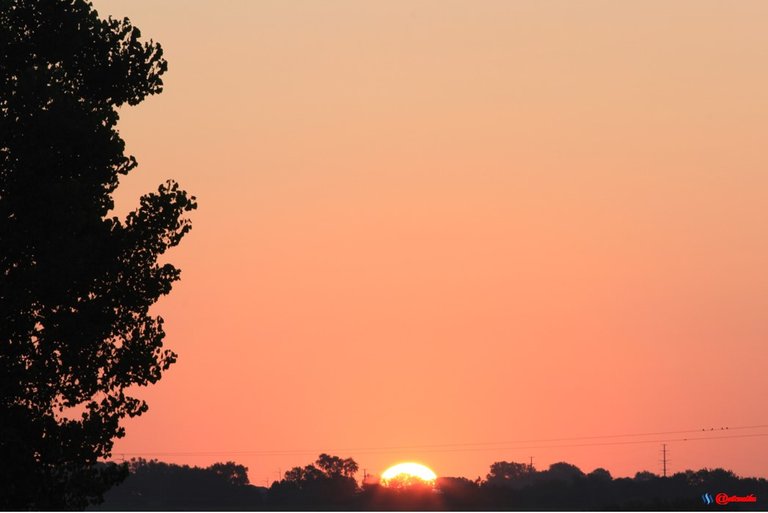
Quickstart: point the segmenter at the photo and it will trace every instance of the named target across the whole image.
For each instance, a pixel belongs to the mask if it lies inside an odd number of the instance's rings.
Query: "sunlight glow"
[[[382,482],[385,486],[387,482],[398,477],[415,477],[426,482],[433,482],[437,477],[435,473],[430,469],[422,464],[411,462],[405,462],[394,465],[383,472],[381,476]]]

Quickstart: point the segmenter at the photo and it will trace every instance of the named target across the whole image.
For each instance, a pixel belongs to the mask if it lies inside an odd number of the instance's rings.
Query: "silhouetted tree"
[[[328,477],[324,472],[311,464],[304,467],[295,467],[287,471],[284,476],[284,480],[289,483],[296,484],[299,489],[306,487],[308,483],[312,483],[318,480],[325,479]]]
[[[585,476],[583,472],[576,466],[565,462],[559,462],[557,463],[551,464],[546,473],[546,477],[549,479],[567,482],[572,482]]]
[[[243,466],[230,461],[225,463],[217,463],[210,466],[208,470],[226,479],[231,483],[235,485],[246,485],[250,483],[247,474],[247,468]]]
[[[500,461],[492,464],[489,472],[486,477],[485,486],[520,488],[529,484],[536,473],[533,467],[526,464],[514,462]]]
[[[321,453],[315,463],[302,467],[294,467],[286,472],[283,480],[273,483],[269,490],[268,497],[268,503],[271,508],[278,509],[336,509],[350,506],[359,489],[354,477],[358,467],[356,462],[350,458],[345,459]]]
[[[130,474],[125,481],[106,492],[104,504],[91,508],[97,510],[156,510],[252,510],[261,508],[266,488],[252,486],[247,483],[247,467],[230,462],[214,464],[206,468],[194,467],[166,463],[152,460],[134,459],[129,462]]]
[[[119,105],[134,105],[161,90],[166,63],[159,44],[140,41],[140,32],[127,20],[101,19],[86,0],[0,0],[0,509],[80,509],[124,475],[124,469],[94,464],[110,454],[114,438],[124,436],[119,420],[146,412],[147,404],[126,394],[128,387],[155,383],[177,356],[164,348],[162,319],[148,314],[148,309],[179,277],[179,270],[169,264],[158,265],[158,257],[177,244],[191,226],[183,215],[196,207],[196,201],[171,181],[160,186],[158,192],[141,197],[140,207],[123,220],[109,216],[118,179],[136,166],[135,158],[124,154],[124,144],[116,129]]]
[[[637,471],[634,477],[635,481],[651,481],[655,480],[659,478],[659,476],[649,471]]]
[[[464,510],[475,510],[479,509],[483,510],[488,508],[487,498],[482,494],[482,490],[478,482],[461,477],[440,477],[436,479],[435,487],[442,496],[442,503],[446,508]]]
[[[612,480],[612,477],[609,471],[603,468],[597,468],[591,472],[586,476],[593,481],[604,482],[608,482]]]
[[[207,468],[182,466],[154,461],[132,460],[129,465],[131,474],[126,481],[106,492],[104,504],[90,508],[101,510],[288,510],[418,511],[427,510],[539,510],[633,510],[692,511],[722,507],[717,505],[707,506],[701,495],[708,492],[714,497],[720,492],[742,496],[755,495],[757,503],[728,503],[727,510],[765,510],[762,497],[768,496],[768,483],[765,479],[739,478],[729,471],[718,469],[679,472],[666,479],[651,475],[652,479],[639,472],[640,479],[626,478],[611,479],[607,470],[598,469],[581,478],[572,465],[559,463],[556,467],[573,477],[570,481],[549,476],[550,469],[532,474],[523,487],[491,486],[459,477],[438,477],[433,487],[417,479],[409,486],[387,486],[368,480],[361,489],[354,486],[354,481],[337,473],[332,477],[316,463],[287,471],[285,479],[274,483],[270,489],[238,483],[246,468],[231,462],[214,464]]]
[[[379,510],[394,510],[417,511],[446,509],[443,499],[443,492],[436,489],[433,483],[428,483],[414,476],[400,475],[386,481],[387,483],[367,485],[361,495],[361,505],[356,509]],[[448,489],[452,488],[449,483],[444,483]]]
[[[410,474],[403,473],[386,480],[386,487],[392,490],[415,490],[419,489],[430,490],[434,489],[434,483],[425,481],[421,478]]]
[[[348,477],[352,477],[358,472],[358,464],[351,458],[342,459],[336,456],[332,456],[325,454],[321,454],[318,458],[316,462],[319,468],[323,470],[328,476],[333,477],[341,476]]]

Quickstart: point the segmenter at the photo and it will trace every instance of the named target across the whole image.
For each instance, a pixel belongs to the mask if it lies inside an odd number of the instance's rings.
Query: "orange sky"
[[[249,466],[252,482],[263,485],[291,466],[308,464],[322,451],[354,458],[371,473],[403,459],[421,461],[441,475],[484,476],[494,460],[533,461],[540,469],[562,459],[589,471],[601,465],[617,476],[660,470],[661,442],[555,448],[551,445],[678,438],[697,434],[517,444],[523,440],[766,425],[768,305],[768,127],[768,2],[344,1],[202,1],[96,0],[100,15],[128,16],[147,36],[163,43],[170,66],[163,94],[122,112],[120,131],[141,165],[119,187],[118,212],[132,208],[140,195],[172,176],[200,199],[190,235],[168,258],[183,269],[182,280],[154,309],[166,319],[167,342],[181,357],[160,383],[139,393],[150,402],[150,412],[130,422],[115,452],[199,465],[231,459]],[[768,475],[768,436],[668,443],[671,470],[723,466],[744,475]],[[768,433],[765,429],[731,430],[727,435]]]

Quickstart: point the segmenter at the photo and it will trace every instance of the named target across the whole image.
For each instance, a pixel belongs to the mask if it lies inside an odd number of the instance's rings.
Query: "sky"
[[[150,403],[149,413],[126,422],[127,436],[115,444],[115,458],[142,457],[195,465],[231,460],[247,465],[252,483],[266,485],[290,467],[309,464],[322,452],[353,458],[370,474],[401,461],[419,461],[443,476],[483,477],[495,460],[531,462],[539,469],[564,460],[587,472],[602,466],[618,477],[662,470],[662,444],[667,442],[668,472],[722,466],[742,475],[768,477],[768,415],[765,402],[768,367],[768,200],[768,67],[768,3],[693,1],[396,1],[94,0],[101,16],[129,17],[145,37],[162,43],[169,65],[163,94],[121,111],[120,132],[140,166],[118,188],[116,213],[123,215],[138,205],[138,198],[171,177],[199,199],[191,233],[166,258],[182,269],[182,280],[152,310],[165,319],[166,343],[180,358],[158,384],[135,392]]]

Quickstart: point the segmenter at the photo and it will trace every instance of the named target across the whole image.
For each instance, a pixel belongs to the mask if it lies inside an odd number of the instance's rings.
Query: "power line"
[[[510,446],[510,444],[587,440],[674,434],[681,434],[766,428],[768,425],[758,425],[713,429],[706,429],[618,435],[611,435],[530,440],[522,440],[515,442],[494,442],[443,444],[400,446],[389,446],[354,448],[326,449],[319,450],[319,452],[350,452],[358,454],[384,454],[409,449],[427,453],[442,452],[465,452],[469,451],[539,449],[627,445],[657,443],[678,442],[763,437],[768,436],[768,433],[696,437],[669,438],[645,440],[608,441],[570,444],[520,446]],[[310,455],[317,454],[318,450],[302,449],[294,450],[233,450],[211,451],[160,451],[126,452],[121,454],[137,456],[146,455],[196,455],[247,454],[267,456]]]
[[[723,431],[730,431],[768,428],[768,424],[761,425],[694,429],[687,430],[651,432],[641,433],[585,436],[542,439],[527,439],[512,441],[486,442],[475,442],[394,446],[337,448],[333,451],[342,452],[378,451],[385,450],[421,449],[466,446],[492,446],[525,443],[537,443],[585,440],[609,438],[621,438],[684,434]],[[250,453],[268,455],[304,454],[317,452],[317,449],[291,449],[289,450],[240,450],[234,451],[230,450],[214,451],[191,451],[174,453],[170,452],[162,454],[193,454]],[[161,452],[147,452],[144,454],[161,454]]]

